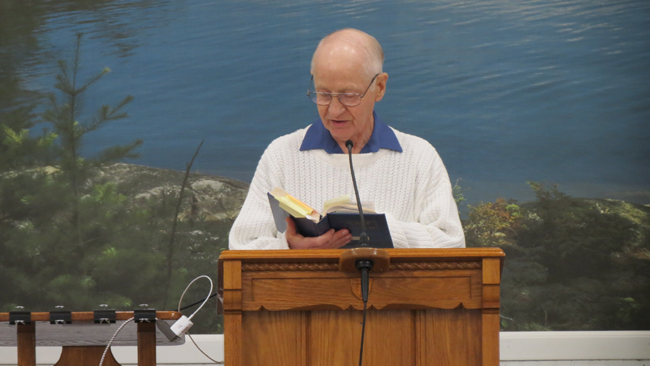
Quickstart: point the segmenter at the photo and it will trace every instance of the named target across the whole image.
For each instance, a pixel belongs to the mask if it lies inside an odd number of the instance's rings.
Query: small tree
[[[133,158],[137,157],[133,150],[144,142],[139,139],[125,146],[115,146],[105,149],[95,159],[85,159],[81,157],[80,149],[82,140],[85,135],[100,128],[109,122],[125,118],[128,114],[121,112],[122,108],[133,100],[133,96],[127,96],[114,107],[103,105],[92,119],[84,123],[79,123],[80,111],[80,96],[93,84],[99,80],[111,70],[105,68],[86,82],[79,85],[77,79],[80,69],[80,55],[82,35],[78,33],[74,57],[72,64],[69,68],[66,61],[58,60],[60,71],[55,86],[63,95],[63,102],[59,103],[54,94],[50,96],[51,108],[43,114],[43,118],[52,124],[53,130],[60,138],[60,143],[58,151],[58,162],[61,173],[69,185],[72,195],[72,222],[75,230],[74,237],[79,245],[83,245],[84,237],[82,230],[82,216],[80,211],[81,185],[89,179],[92,169],[127,158]]]
[[[99,297],[89,295],[96,292],[104,279],[93,275],[93,271],[104,268],[99,264],[109,262],[115,256],[112,243],[129,242],[146,213],[129,210],[124,197],[111,182],[99,185],[89,184],[98,168],[126,158],[136,157],[134,150],[143,142],[139,139],[125,146],[114,146],[106,149],[93,158],[82,158],[80,151],[85,136],[110,122],[127,117],[121,110],[133,99],[129,95],[114,107],[105,105],[88,121],[81,123],[81,95],[109,71],[107,67],[84,83],[79,83],[81,37],[78,33],[73,61],[69,67],[66,61],[58,61],[60,71],[55,86],[61,94],[60,103],[55,95],[50,96],[51,106],[41,117],[52,127],[40,137],[32,140],[27,129],[18,130],[1,125],[4,139],[1,148],[6,152],[22,158],[23,165],[17,158],[13,165],[5,164],[9,170],[2,175],[0,224],[3,228],[0,265],[0,273],[11,285],[10,292],[2,292],[14,301],[33,308],[56,303],[88,307],[95,306],[101,301],[111,301],[115,304],[129,303],[128,299],[118,292]],[[127,255],[125,261],[134,262],[137,255]],[[147,262],[139,262],[140,268],[148,269]],[[44,150],[49,154],[48,159],[40,159]],[[155,262],[156,256],[148,256],[148,262]]]

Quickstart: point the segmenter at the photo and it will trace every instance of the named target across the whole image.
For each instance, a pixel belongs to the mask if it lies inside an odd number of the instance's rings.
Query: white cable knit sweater
[[[376,212],[385,213],[395,248],[465,247],[465,240],[447,171],[435,149],[425,140],[393,129],[403,150],[402,154],[385,148],[373,153],[353,155],[353,163],[362,202],[374,202]],[[329,154],[322,150],[299,151],[300,147],[308,127],[276,139],[268,146],[258,165],[243,207],[232,227],[229,238],[229,248],[233,250],[256,249],[289,249],[286,238],[276,230],[267,195],[275,187],[279,187],[320,211],[324,201],[347,194],[355,198],[347,154]]]

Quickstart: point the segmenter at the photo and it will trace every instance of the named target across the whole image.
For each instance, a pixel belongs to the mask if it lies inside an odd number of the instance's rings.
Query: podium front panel
[[[276,251],[224,252],[220,261],[220,290],[225,323],[225,347],[226,365],[306,366],[358,364],[363,305],[358,274],[339,272],[337,261],[343,250],[312,250],[308,251]],[[498,318],[500,274],[503,252],[497,249],[413,250],[389,249],[391,262],[388,272],[371,274],[363,363],[375,366],[445,366],[498,366]]]

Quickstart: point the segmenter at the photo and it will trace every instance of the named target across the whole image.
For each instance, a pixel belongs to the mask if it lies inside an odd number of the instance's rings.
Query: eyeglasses
[[[368,87],[363,94],[355,93],[329,93],[312,91],[313,81],[313,74],[310,82],[310,87],[308,88],[307,95],[311,101],[318,105],[330,105],[333,97],[337,97],[340,103],[345,106],[356,106],[360,104],[362,99],[366,94],[370,87],[374,83],[375,79],[381,74],[376,74],[373,78]]]

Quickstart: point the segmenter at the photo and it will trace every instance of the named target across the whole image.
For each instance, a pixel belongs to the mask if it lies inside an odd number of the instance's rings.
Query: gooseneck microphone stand
[[[360,217],[361,225],[360,243],[362,247],[368,247],[368,239],[366,231],[365,222],[362,206],[360,199],[356,181],[355,174],[353,167],[352,154],[353,143],[351,139],[346,141],[346,146],[348,150],[350,170],[358,208]]]
[[[362,366],[366,318],[369,287],[369,273],[372,269],[374,262],[368,258],[366,259],[357,259],[354,266],[361,272],[361,286],[362,300],[364,305],[363,310],[362,330],[359,360],[359,366]],[[357,186],[352,159],[352,153],[353,143],[350,139],[346,141],[346,146],[348,150],[350,169],[361,223],[360,246],[367,249],[369,247],[368,243],[369,239],[367,235],[362,205]]]

